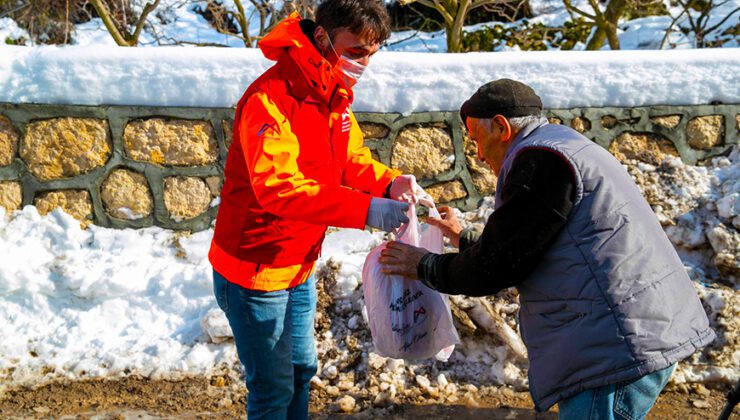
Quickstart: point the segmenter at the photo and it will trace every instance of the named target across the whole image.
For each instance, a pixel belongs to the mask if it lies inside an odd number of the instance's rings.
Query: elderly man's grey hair
[[[513,130],[520,131],[526,127],[531,124],[537,124],[541,123],[544,117],[540,115],[531,115],[527,116],[521,117],[508,118],[510,124]],[[487,118],[483,119],[480,119],[482,124],[487,127],[490,127],[492,118]]]

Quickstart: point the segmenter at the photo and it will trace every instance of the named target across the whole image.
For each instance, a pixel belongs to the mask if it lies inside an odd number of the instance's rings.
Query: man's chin
[[[352,78],[345,76],[342,79],[346,88],[352,90],[354,87],[358,82],[358,81]]]

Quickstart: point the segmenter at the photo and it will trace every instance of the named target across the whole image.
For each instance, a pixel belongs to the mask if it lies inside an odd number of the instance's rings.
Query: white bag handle
[[[423,230],[418,220],[415,204],[411,204],[407,213],[409,220],[409,222],[401,226],[397,231],[397,240],[402,243],[414,246],[420,246],[420,242]],[[422,197],[418,199],[418,203],[428,208],[428,213],[429,217],[442,218],[434,203],[432,197],[425,193]]]

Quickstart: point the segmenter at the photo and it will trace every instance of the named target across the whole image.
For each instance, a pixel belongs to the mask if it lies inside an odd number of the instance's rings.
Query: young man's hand
[[[453,246],[459,247],[460,234],[462,230],[462,228],[456,215],[453,208],[446,206],[442,206],[438,208],[441,216],[441,219],[429,217],[426,221],[430,225],[440,228],[444,236],[448,238]]]
[[[381,252],[381,256],[379,260],[382,266],[381,271],[385,274],[394,274],[401,275],[408,278],[414,279],[418,279],[417,268],[419,262],[423,256],[429,253],[426,249],[420,248],[394,241],[390,241],[387,245]]]
[[[410,205],[406,203],[389,199],[372,197],[366,218],[366,225],[388,232],[390,232],[404,224],[410,222],[407,215]]]
[[[400,175],[393,180],[389,189],[389,197],[394,200],[415,204],[423,193],[425,194],[423,190],[417,183],[414,175]]]

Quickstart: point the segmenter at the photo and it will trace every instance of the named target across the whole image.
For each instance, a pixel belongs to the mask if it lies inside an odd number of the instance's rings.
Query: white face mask
[[[340,56],[339,64],[343,74],[354,81],[354,83],[357,83],[367,68],[367,66],[363,64],[344,55]]]
[[[344,76],[346,84],[351,87],[357,83],[367,68],[367,66],[343,54],[339,55],[333,45],[329,36],[326,36],[335,55],[339,56],[338,65]]]

